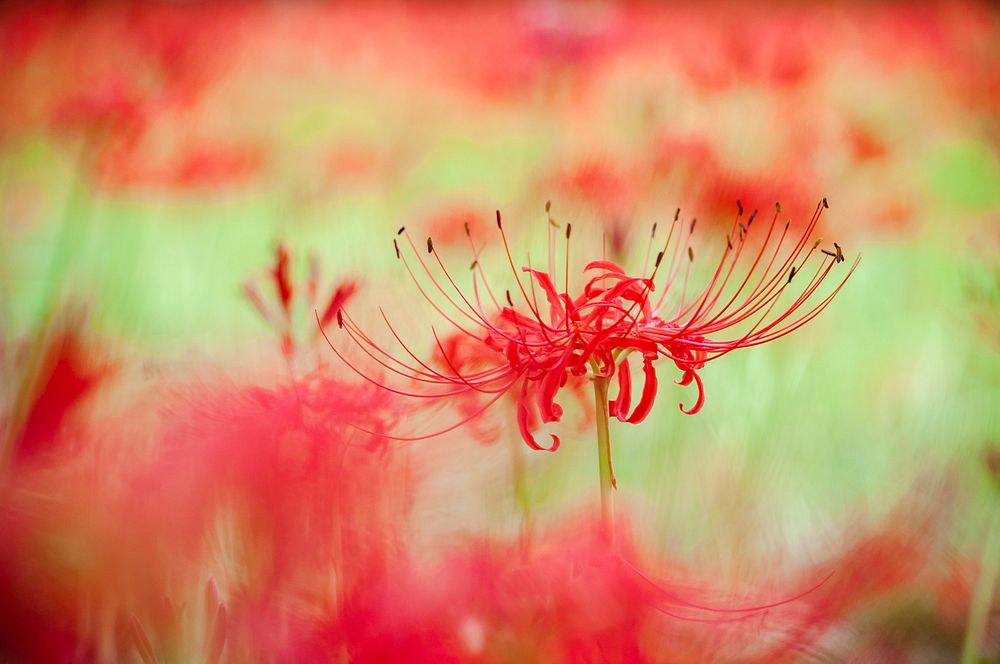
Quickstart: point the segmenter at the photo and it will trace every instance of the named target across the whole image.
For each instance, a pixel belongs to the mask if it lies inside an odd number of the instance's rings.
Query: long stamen
[[[419,359],[402,340],[396,330],[389,322],[383,310],[379,308],[381,314],[390,332],[408,355],[414,359],[425,371],[419,369],[400,360],[383,349],[366,335],[352,318],[348,315],[342,315],[337,321],[364,353],[379,364],[396,374],[421,382],[443,385],[453,385],[455,381],[437,371]],[[504,364],[500,366],[470,375],[466,378],[479,380],[483,385],[493,381],[507,368]],[[369,347],[411,374],[408,375],[385,363],[369,351]]]
[[[433,371],[429,372],[423,371],[397,358],[383,349],[366,335],[356,323],[347,315],[342,314],[338,319],[338,325],[348,334],[358,347],[376,362],[390,371],[415,381],[442,384],[452,384],[445,377]],[[407,353],[419,363],[420,361],[399,338],[392,326],[386,322],[390,331]],[[403,370],[398,369],[375,355],[372,350],[377,351],[389,361]]]
[[[754,313],[764,307],[787,277],[791,266],[800,255],[817,223],[822,209],[822,202],[817,207],[809,224],[786,258],[777,269],[772,272],[774,262],[779,253],[781,245],[787,233],[789,224],[786,224],[771,259],[760,280],[753,290],[731,314],[721,318],[713,319],[713,323],[722,326],[729,325]],[[801,269],[801,263],[795,270]]]
[[[702,315],[707,316],[713,311],[726,288],[746,245],[746,241],[740,241],[734,252],[731,242],[727,236],[727,246],[720,263],[720,267],[729,259],[730,265],[728,270],[711,301],[707,303],[702,314],[696,313],[691,320],[696,323]],[[776,212],[768,231],[767,235],[761,244],[761,248],[747,273],[741,285],[723,310],[727,308],[738,296],[758,265],[761,256],[771,236],[781,204],[776,204]],[[711,284],[707,290],[711,291]],[[747,224],[748,231],[751,225]]]
[[[798,329],[813,319],[828,305],[845,284],[860,261],[860,256],[852,266],[849,272],[833,291],[811,310],[786,326],[775,332],[767,333],[777,323],[773,322],[764,328],[758,329],[760,325],[768,316],[776,301],[771,302],[767,312],[763,315],[757,325],[741,338],[730,342],[719,342],[715,345],[724,347],[716,355],[708,356],[705,361],[717,359],[737,349],[761,345],[777,339]],[[778,321],[785,319],[795,307],[788,310]],[[706,349],[710,346],[705,344]]]
[[[355,373],[364,380],[376,386],[389,392],[403,396],[416,398],[431,399],[454,396],[468,391],[467,387],[446,392],[434,393],[421,393],[409,392],[397,389],[378,381],[359,369],[351,362],[337,349],[329,338],[325,330],[321,329],[322,335],[327,344],[337,357]],[[319,322],[317,314],[317,323]]]
[[[658,224],[654,222],[651,228],[650,236],[649,237],[645,254],[642,273],[645,278],[648,268],[648,266],[657,229]]]
[[[467,222],[464,229],[474,258],[472,266],[474,270],[477,270],[483,281],[484,286],[490,298],[497,310],[502,308],[489,285],[488,279],[486,277],[479,251],[476,247],[471,237],[471,233]],[[480,313],[482,313],[482,306],[479,305]],[[473,276],[475,287],[475,272]]]
[[[420,283],[404,255],[400,254],[397,246],[397,253],[404,266],[416,287],[421,294],[434,310],[457,329],[466,335],[473,338],[477,336],[468,330],[443,311],[436,301],[431,297]],[[438,290],[444,294],[442,288],[431,278]],[[471,318],[467,312],[463,312],[466,316]],[[445,298],[450,300],[445,293]],[[452,306],[458,307],[452,302]],[[473,322],[479,322],[473,318]]]
[[[408,232],[403,228],[402,232],[411,248],[414,256],[436,290],[444,297],[447,302],[466,318],[477,325],[482,325],[482,320],[477,318],[475,310],[471,313],[456,302],[451,298],[435,277],[427,265]],[[432,239],[427,237],[427,250],[429,254],[434,255],[442,272],[454,288],[462,295],[461,290],[455,285],[453,280],[434,250]],[[434,305],[430,297],[421,289],[422,294]],[[410,272],[409,265],[404,256],[402,260]],[[470,310],[474,308],[465,300],[466,305]],[[411,276],[416,282],[416,278],[411,271]]]
[[[546,325],[541,319],[537,309],[532,306],[532,303],[521,281],[513,261],[508,242],[502,225],[502,221],[500,211],[496,210],[496,217],[497,226],[500,232],[509,265],[524,299],[535,318],[541,327],[543,336],[546,336],[545,329]]]
[[[566,242],[564,268],[564,292],[569,293],[569,266],[570,244],[570,240],[572,228],[571,224],[567,223],[565,235]]]
[[[418,436],[405,437],[392,435],[387,433],[369,430],[353,424],[349,425],[353,428],[368,434],[382,438],[403,442],[414,442],[428,439],[443,435],[457,429],[478,417],[492,406],[502,397],[506,394],[509,389],[517,380],[520,375],[510,382],[483,406],[468,416],[445,428],[435,432]]]
[[[715,315],[710,320],[702,324],[710,324],[722,317],[729,308],[737,299],[758,267],[772,236],[780,210],[780,204],[776,204],[776,212],[767,233],[753,262],[740,285],[732,295],[728,302],[720,309],[717,310]],[[714,308],[719,296],[717,297],[709,309]],[[733,259],[734,266],[739,257],[735,255]],[[721,288],[719,294],[723,293]]]
[[[653,308],[655,312],[659,312],[667,295],[670,291],[676,277],[679,261],[680,250],[682,243],[678,240],[674,245],[663,288],[655,306]],[[681,210],[677,207],[674,217],[668,236],[664,244],[664,254],[668,250],[676,229],[680,223],[680,216]]]
[[[436,330],[432,327],[432,334],[436,344],[444,360],[453,373],[455,377],[475,391],[486,393],[487,391],[480,388],[470,382],[457,368],[451,360],[441,341],[437,334]]]

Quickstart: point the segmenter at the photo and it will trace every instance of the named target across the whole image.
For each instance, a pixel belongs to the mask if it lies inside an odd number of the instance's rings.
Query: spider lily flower
[[[584,264],[582,289],[572,296],[569,291],[570,224],[565,225],[565,264],[560,276],[554,268],[558,229],[562,228],[549,216],[549,264],[546,272],[527,265],[517,270],[498,210],[496,224],[516,286],[502,295],[488,283],[481,261],[481,249],[467,230],[471,254],[471,289],[462,289],[429,238],[424,251],[402,227],[394,240],[395,251],[423,298],[458,334],[479,345],[491,362],[479,362],[471,369],[451,357],[436,330],[432,330],[440,363],[420,358],[380,308],[381,317],[401,350],[395,354],[374,341],[343,308],[337,316],[338,325],[380,371],[406,382],[401,387],[354,362],[331,342],[332,351],[363,378],[399,395],[433,400],[473,393],[486,398],[486,404],[443,430],[421,436],[392,438],[415,441],[446,433],[471,420],[510,391],[517,390],[517,423],[525,443],[532,449],[556,451],[561,441],[554,433],[546,446],[536,440],[531,424],[559,422],[564,412],[556,397],[572,377],[590,378],[607,390],[611,378],[617,378],[617,398],[596,405],[622,422],[640,423],[651,413],[658,391],[657,360],[670,360],[680,372],[679,385],[694,385],[698,392],[691,407],[679,406],[687,414],[697,413],[706,401],[700,370],[708,363],[736,350],[771,342],[807,324],[827,306],[857,266],[857,260],[828,294],[818,289],[844,257],[839,244],[828,250],[813,235],[827,201],[823,199],[799,236],[790,238],[790,222],[779,222],[780,204],[769,223],[755,223],[757,212],[745,216],[742,204],[719,251],[720,257],[707,283],[697,292],[690,288],[691,267],[696,257],[691,242],[697,223],[683,221],[677,211],[661,249],[652,259],[656,230],[654,225],[643,276],[630,276],[620,264],[601,258]],[[629,361],[632,355],[640,358],[643,383],[639,390]]]
[[[573,662],[608,661],[607,653],[623,653],[617,660],[637,663],[712,662],[767,664],[838,660],[838,654],[862,647],[873,635],[891,633],[907,604],[898,601],[913,594],[939,566],[926,543],[940,541],[947,511],[940,503],[909,498],[901,501],[885,520],[866,527],[855,524],[823,558],[788,575],[763,575],[739,589],[718,587],[705,572],[665,557],[644,555],[630,530],[623,527],[617,551],[610,551],[597,523],[570,518],[535,533],[529,548],[521,542],[498,539],[471,540],[450,549],[434,565],[407,559],[378,570],[366,583],[357,586],[341,612],[318,623],[318,629],[297,646],[295,661],[323,659],[332,647],[345,647],[357,661],[461,662],[526,661]],[[874,617],[880,629],[850,630],[874,603],[887,606],[886,616]],[[900,661],[886,658],[854,661]]]
[[[298,345],[294,328],[294,306],[296,299],[303,300],[309,310],[315,310],[320,304],[319,294],[321,275],[320,261],[316,255],[310,255],[308,276],[305,284],[294,284],[291,278],[291,257],[285,244],[278,244],[273,265],[268,271],[267,276],[273,287],[273,298],[266,298],[256,280],[251,278],[244,282],[243,291],[248,300],[261,317],[274,328],[281,340],[282,353],[287,357],[294,355]],[[328,325],[340,309],[357,291],[357,282],[348,280],[335,285],[319,315],[320,326]],[[310,341],[315,341],[320,331],[315,329]]]

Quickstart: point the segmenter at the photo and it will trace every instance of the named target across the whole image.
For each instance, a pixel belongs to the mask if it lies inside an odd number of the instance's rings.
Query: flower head
[[[792,238],[790,222],[779,222],[780,204],[769,223],[755,225],[757,211],[745,216],[741,203],[709,281],[698,291],[690,288],[696,220],[685,222],[677,211],[661,249],[652,256],[657,228],[654,224],[642,277],[632,276],[619,264],[602,258],[585,263],[582,290],[569,294],[570,223],[561,228],[549,215],[549,266],[545,272],[529,265],[516,269],[499,211],[496,224],[517,286],[502,295],[488,283],[476,241],[467,233],[472,255],[470,293],[460,287],[428,237],[426,244],[427,259],[404,227],[399,230],[394,249],[419,290],[440,316],[482,351],[474,367],[451,356],[436,330],[432,330],[440,363],[422,360],[404,341],[383,311],[379,311],[404,356],[388,352],[367,335],[345,311],[336,317],[340,326],[372,362],[391,374],[430,389],[422,392],[392,385],[362,369],[331,343],[334,352],[364,378],[393,392],[419,398],[435,399],[476,392],[488,398],[484,406],[436,435],[450,431],[478,415],[510,390],[518,389],[517,420],[523,440],[533,449],[556,450],[561,442],[555,434],[547,447],[537,442],[532,432],[533,422],[558,422],[564,414],[556,396],[571,378],[617,379],[617,397],[608,404],[610,413],[622,422],[639,423],[650,414],[658,391],[657,360],[670,360],[681,373],[677,384],[697,387],[695,403],[681,411],[692,415],[701,409],[706,395],[699,371],[709,362],[738,349],[760,345],[779,338],[806,324],[828,305],[856,267],[858,260],[829,292],[820,293],[820,286],[845,256],[839,244],[826,248],[812,235],[827,204],[824,198],[801,233]],[[565,237],[565,264],[561,276],[554,270],[556,235],[560,231]],[[633,355],[640,359],[644,385],[638,391],[630,362]]]

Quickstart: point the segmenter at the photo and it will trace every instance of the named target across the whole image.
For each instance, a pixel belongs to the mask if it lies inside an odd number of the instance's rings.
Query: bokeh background
[[[553,2],[477,3],[13,3],[0,8],[0,323],[3,504],[1,661],[191,661],[192,653],[229,661],[478,661],[960,661],[1000,658],[1000,600],[993,591],[1000,554],[1000,15],[994,5],[971,3],[673,3]],[[580,257],[606,243],[627,266],[641,267],[650,225],[684,209],[708,233],[725,233],[737,201],[804,222],[824,195],[830,204],[821,229],[863,262],[829,309],[806,329],[769,346],[736,353],[704,369],[707,405],[693,418],[677,412],[693,395],[663,379],[657,409],[643,425],[613,427],[618,506],[633,555],[665,582],[698,588],[728,607],[792,596],[833,569],[835,580],[802,599],[741,623],[666,618],[671,637],[608,653],[583,647],[610,637],[572,624],[539,641],[537,621],[513,619],[508,599],[470,600],[462,590],[505,575],[516,550],[539,576],[584,541],[597,497],[596,458],[586,414],[567,404],[562,450],[550,455],[519,447],[510,404],[500,402],[477,426],[418,443],[358,442],[357,421],[420,431],[455,420],[447,403],[418,414],[362,389],[317,336],[312,311],[340,286],[356,284],[349,310],[376,330],[382,305],[427,349],[431,314],[392,253],[391,239],[402,224],[428,236],[464,270],[464,223],[487,237],[499,207],[519,255],[543,252],[546,200],[560,222],[572,221]],[[296,284],[319,275],[316,301],[295,300],[292,353],[250,296],[275,304],[268,276],[279,244],[287,249]],[[606,601],[600,569],[560,602],[559,617]],[[795,642],[788,650],[761,650],[764,643]]]

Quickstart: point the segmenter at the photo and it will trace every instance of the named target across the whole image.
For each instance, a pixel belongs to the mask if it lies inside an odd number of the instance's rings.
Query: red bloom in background
[[[537,3],[525,7],[521,14],[522,21],[527,40],[527,48],[541,56],[568,65],[579,66],[599,57],[622,41],[623,17],[614,5],[554,1]]]
[[[126,145],[105,151],[95,167],[95,174],[102,185],[115,188],[123,187],[174,190],[203,190],[243,185],[261,172],[265,159],[265,150],[259,146],[205,142],[200,144],[193,144],[164,157],[152,157],[138,145]]]
[[[96,154],[86,156],[101,158],[108,152],[126,151],[134,148],[148,122],[150,109],[148,101],[133,82],[119,76],[112,76],[97,82],[76,93],[69,94],[59,100],[52,111],[51,126],[57,131],[82,135]]]
[[[72,315],[52,329],[40,332],[14,356],[19,370],[16,384],[22,392],[0,420],[4,433],[2,444],[11,446],[3,451],[3,462],[16,464],[50,461],[49,457],[60,451],[71,437],[62,435],[64,429],[72,422],[87,403],[108,381],[115,370],[109,363],[98,359],[98,350],[88,346],[77,330],[82,317]],[[5,350],[0,342],[0,358]]]
[[[252,661],[254,656],[282,648],[289,629],[312,613],[335,607],[339,600],[405,549],[404,526],[414,481],[410,469],[386,447],[378,432],[391,429],[402,412],[383,390],[347,386],[327,372],[316,371],[291,385],[272,389],[248,386],[201,390],[175,403],[171,422],[159,454],[134,484],[129,516],[135,522],[152,522],[179,542],[170,546],[195,545],[212,536],[212,523],[219,511],[234,509],[234,530],[246,549],[237,574],[220,580],[232,621],[244,629],[244,651],[231,644],[229,657],[236,661]],[[360,433],[360,427],[374,431],[375,435]]]
[[[809,153],[789,152],[787,157],[798,162],[797,167],[790,171],[781,159],[753,172],[733,167],[723,155],[708,141],[700,137],[669,134],[662,134],[651,143],[645,166],[654,178],[678,187],[683,197],[696,201],[696,205],[706,219],[728,216],[733,200],[741,200],[749,208],[769,206],[779,195],[784,211],[793,219],[806,218],[814,208],[816,179],[808,165]]]
[[[613,661],[638,662],[775,664],[781,662],[821,661],[847,651],[843,645],[864,637],[845,628],[854,613],[902,596],[930,566],[926,543],[941,537],[942,506],[927,506],[928,513],[914,511],[914,501],[907,500],[884,522],[854,529],[849,542],[833,546],[824,560],[783,578],[762,578],[740,591],[715,587],[716,581],[671,558],[642,556],[629,532],[620,533],[618,549],[610,552],[597,524],[569,519],[557,527],[541,530],[528,544],[495,539],[468,542],[452,548],[434,566],[405,560],[358,586],[341,612],[321,625],[293,651],[298,662],[326,659],[332,651],[349,653],[351,661],[474,662],[518,661],[571,662]]]
[[[639,189],[635,183],[636,179],[627,169],[610,160],[586,159],[578,162],[556,174],[550,183],[545,184],[546,189],[553,184],[564,195],[589,206],[603,217],[611,219],[623,217],[629,215],[635,207]]]
[[[308,278],[304,284],[297,285],[292,282],[290,256],[286,246],[280,243],[275,250],[275,261],[267,274],[274,290],[271,299],[265,296],[254,279],[248,279],[244,284],[244,293],[262,318],[275,329],[281,340],[282,352],[287,356],[293,355],[303,340],[296,338],[294,330],[293,308],[296,297],[310,310],[316,310],[321,326],[328,324],[357,290],[357,283],[351,279],[334,285],[321,310],[316,309],[322,304],[319,296],[321,268],[318,256],[310,254]],[[309,341],[315,341],[320,331],[315,329]]]
[[[132,652],[138,648],[142,661],[288,661],[277,657],[295,633],[338,607],[337,602],[406,550],[405,524],[411,504],[414,473],[376,436],[360,434],[353,423],[377,432],[391,427],[401,412],[383,390],[346,385],[328,373],[314,371],[292,385],[269,388],[220,382],[180,387],[158,380],[122,410],[93,420],[87,428],[61,427],[59,447],[48,444],[45,457],[38,453],[0,478],[0,628],[0,659],[22,662],[71,662],[94,661],[138,661]],[[209,574],[218,584],[201,591]]]
[[[675,215],[662,250],[657,253],[648,276],[632,277],[619,264],[603,259],[586,263],[584,286],[576,296],[569,295],[569,242],[572,226],[566,225],[566,263],[561,275],[555,273],[554,223],[550,217],[548,271],[522,266],[528,280],[522,280],[514,263],[498,211],[497,224],[517,287],[501,296],[487,282],[476,244],[468,233],[473,255],[471,295],[460,288],[428,237],[427,250],[433,260],[425,260],[404,227],[399,232],[413,253],[409,259],[396,242],[396,252],[422,295],[453,328],[492,352],[493,364],[464,371],[451,359],[435,330],[432,335],[447,369],[437,369],[414,354],[383,311],[381,316],[406,356],[394,355],[375,342],[346,312],[337,315],[338,323],[369,359],[389,373],[431,389],[426,392],[397,387],[359,367],[331,343],[332,350],[362,377],[392,392],[416,398],[433,399],[475,393],[487,399],[485,405],[456,424],[434,434],[398,439],[416,440],[450,431],[475,417],[513,388],[519,391],[517,419],[522,438],[532,449],[555,451],[561,442],[554,434],[548,448],[537,442],[530,428],[536,417],[545,423],[560,421],[563,411],[555,397],[572,377],[617,378],[619,394],[609,405],[611,414],[623,422],[639,423],[649,415],[659,386],[654,362],[668,358],[681,372],[680,385],[697,385],[697,401],[685,413],[698,413],[705,400],[700,368],[734,350],[774,341],[808,323],[830,302],[856,267],[858,261],[827,295],[818,295],[820,286],[844,256],[839,244],[823,250],[813,234],[827,201],[821,201],[799,238],[789,238],[789,223],[779,223],[780,205],[769,224],[755,224],[756,211],[745,218],[742,204],[722,247],[720,258],[707,284],[698,290],[688,287],[694,252],[691,239],[696,226]],[[644,382],[635,405],[630,355],[640,356]],[[662,276],[662,293],[653,295]],[[788,290],[796,290],[794,297],[783,297]],[[805,280],[802,290],[791,287]]]
[[[466,239],[463,229],[468,228],[470,233],[478,234],[491,223],[487,215],[482,214],[482,210],[466,204],[456,203],[448,206],[428,217],[427,222],[430,229],[430,233],[440,244],[447,245],[464,243]]]

